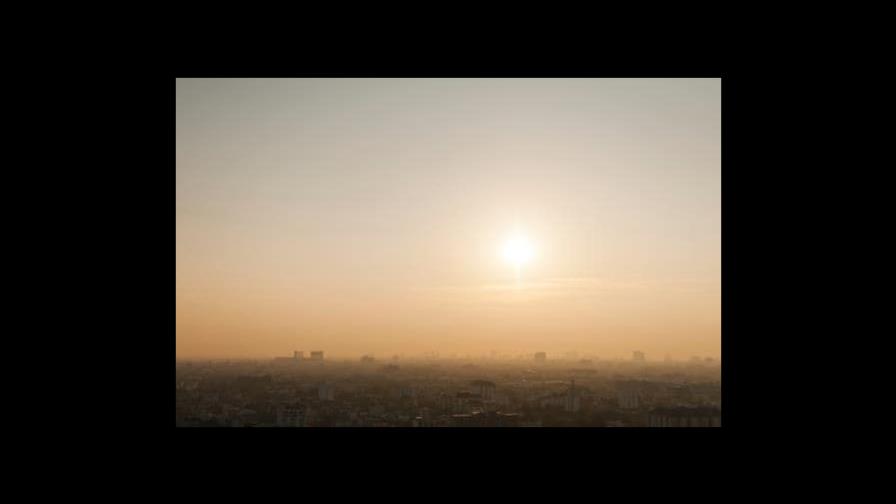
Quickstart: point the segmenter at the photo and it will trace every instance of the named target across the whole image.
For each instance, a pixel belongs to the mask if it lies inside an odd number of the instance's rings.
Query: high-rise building
[[[641,407],[641,392],[642,390],[641,383],[636,381],[623,381],[616,383],[616,398],[619,403],[619,407],[623,409],[637,409]]]
[[[623,409],[637,409],[640,405],[640,398],[637,390],[629,389],[622,389],[617,392],[617,396],[619,407]]]
[[[320,400],[325,401],[334,401],[334,390],[332,386],[328,384],[320,384],[318,387],[318,396]]]
[[[472,393],[477,394],[485,401],[491,401],[495,399],[495,395],[496,385],[492,382],[484,380],[475,380],[471,384]]]
[[[316,361],[322,361],[324,358],[324,352],[322,351],[312,351],[310,354],[310,359]]]
[[[304,352],[302,351],[294,351],[294,360],[299,361],[304,360]]]
[[[644,352],[638,351],[634,351],[633,354],[633,361],[640,362],[644,362],[645,360],[645,356]]]
[[[546,362],[546,353],[544,352],[536,352],[534,358],[535,362],[539,363],[543,363]]]
[[[581,408],[581,403],[579,395],[579,391],[576,389],[574,380],[572,380],[570,388],[567,393],[565,408],[566,412],[578,412]]]

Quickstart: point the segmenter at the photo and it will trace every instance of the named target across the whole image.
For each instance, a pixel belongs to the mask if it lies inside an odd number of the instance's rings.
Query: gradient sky
[[[612,358],[643,349],[649,359],[720,356],[721,286],[721,84],[719,79],[178,79],[176,83],[176,352],[178,358],[269,357],[319,349],[332,356],[412,354],[427,351],[464,354],[580,351]],[[507,236],[518,228],[535,244],[535,258],[522,268],[520,282],[500,254]]]

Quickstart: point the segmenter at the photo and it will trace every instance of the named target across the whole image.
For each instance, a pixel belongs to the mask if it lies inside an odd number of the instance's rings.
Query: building
[[[457,392],[454,398],[454,402],[451,408],[455,413],[467,413],[475,411],[483,411],[483,405],[482,398],[479,394],[475,394],[470,392]]]
[[[637,409],[640,405],[640,395],[637,390],[628,388],[617,390],[617,398],[620,409]]]
[[[310,360],[315,361],[322,361],[324,358],[324,352],[322,351],[312,351],[310,354]]]
[[[519,413],[495,413],[496,417],[496,423],[495,427],[520,427],[522,422],[522,415]]]
[[[231,427],[255,427],[260,425],[259,416],[256,410],[244,408],[239,410],[239,411],[231,421]]]
[[[545,363],[546,361],[546,353],[544,352],[539,352],[535,353],[534,359],[536,363]]]
[[[442,412],[446,412],[453,411],[455,402],[453,396],[443,392],[439,394],[437,400],[438,406]]]
[[[294,360],[299,361],[305,360],[304,359],[304,352],[302,351],[294,351]]]
[[[568,390],[565,405],[565,411],[574,413],[580,411],[581,407],[581,403],[579,391],[576,389],[574,380],[572,380],[570,389]]]
[[[318,386],[318,396],[321,401],[334,401],[334,390],[332,386],[328,384],[322,384]]]
[[[462,413],[452,414],[450,418],[451,418],[451,426],[456,427],[472,427],[477,426],[476,423],[479,418],[474,418],[472,414]]]
[[[365,355],[361,357],[361,362],[364,363],[370,363],[374,362],[374,357],[373,357],[369,355]]]
[[[495,399],[495,395],[496,385],[492,382],[484,380],[476,380],[471,383],[471,392],[480,396],[484,401],[491,401]]]
[[[279,427],[305,427],[305,411],[301,408],[293,406],[278,409],[276,424]]]
[[[565,409],[567,401],[567,395],[564,393],[551,393],[537,398],[535,402],[542,408],[563,408]]]
[[[644,362],[645,360],[645,356],[644,352],[638,351],[634,351],[633,354],[633,361],[640,362]]]
[[[650,411],[648,415],[648,427],[721,427],[721,412],[719,408],[711,407],[676,407],[674,408],[657,408]]]
[[[457,427],[519,427],[524,426],[522,416],[518,413],[479,412],[455,414],[450,416],[451,423],[449,425]]]

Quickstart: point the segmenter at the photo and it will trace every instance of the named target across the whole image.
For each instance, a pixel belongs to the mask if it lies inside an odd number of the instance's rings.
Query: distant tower
[[[299,361],[304,360],[304,352],[302,351],[294,351],[294,360]]]
[[[645,356],[644,352],[640,351],[634,351],[633,354],[633,361],[640,362],[644,362],[645,360]]]
[[[536,363],[542,363],[546,362],[546,353],[544,352],[539,352],[535,353],[534,359]]]
[[[316,361],[322,361],[324,358],[324,352],[322,351],[311,351],[310,356],[311,360]]]

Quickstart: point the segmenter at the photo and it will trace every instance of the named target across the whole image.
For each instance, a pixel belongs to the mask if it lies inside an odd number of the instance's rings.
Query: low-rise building
[[[650,411],[648,415],[648,426],[653,427],[721,427],[721,413],[720,409],[712,407],[674,407],[672,408],[656,408]]]

